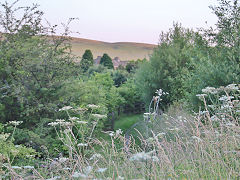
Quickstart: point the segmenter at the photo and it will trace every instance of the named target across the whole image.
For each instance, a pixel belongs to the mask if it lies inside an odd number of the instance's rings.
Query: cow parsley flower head
[[[201,138],[196,136],[192,136],[192,139],[196,140],[198,142],[202,142],[202,139]]]
[[[150,160],[154,162],[159,161],[159,159],[155,156],[151,156],[151,154],[149,153],[143,152],[139,152],[141,153],[137,153],[131,156],[129,160],[131,161],[135,161],[144,162]]]
[[[160,138],[164,136],[166,133],[162,132],[160,133],[159,133],[155,136],[159,138]]]
[[[93,109],[99,108],[100,106],[93,104],[88,104],[87,107]]]
[[[62,123],[66,121],[63,119],[56,119],[56,122]]]
[[[86,143],[80,143],[76,145],[79,147],[87,147],[89,145]]]
[[[107,116],[106,115],[96,114],[92,114],[93,117],[100,119],[106,118]]]
[[[239,88],[237,84],[230,84],[226,86],[225,89],[230,90],[234,90],[232,91],[237,90],[239,89]]]
[[[58,122],[52,122],[47,124],[50,126],[56,126],[60,123]]]
[[[98,168],[96,172],[102,173],[106,171],[108,169],[106,168],[99,168],[99,170]]]
[[[88,178],[88,176],[84,174],[77,172],[73,172],[75,173],[71,176],[74,178]]]
[[[202,98],[203,98],[208,95],[206,94],[197,94],[196,96],[201,99]]]
[[[121,129],[117,129],[119,130],[116,130],[116,136],[118,136],[122,134],[123,133]]]
[[[11,166],[12,169],[22,169],[22,167],[16,166]]]
[[[11,124],[15,126],[17,126],[23,123],[23,121],[9,121],[9,124]]]
[[[69,120],[74,121],[80,119],[77,117],[70,117]]]
[[[119,177],[118,175],[117,180],[124,180],[124,177],[120,176]]]
[[[224,125],[231,127],[232,125],[232,127],[237,125],[233,124],[235,123],[229,122]]]
[[[25,169],[34,169],[34,166],[26,166],[22,167]]]
[[[65,106],[62,108],[58,110],[61,111],[66,111],[72,109],[72,107],[70,106]]]
[[[203,93],[216,94],[218,93],[218,89],[217,89],[213,87],[207,87],[203,89],[202,90]]]
[[[89,122],[85,121],[76,121],[76,123],[81,124],[87,124]]]
[[[61,159],[60,157],[58,161],[61,163],[63,163],[67,161],[68,159],[69,158],[62,157]]]
[[[92,166],[86,166],[88,167],[84,168],[84,172],[86,175],[90,174],[93,168]]]
[[[88,110],[87,108],[83,108],[79,107],[73,110],[76,111],[84,112]]]
[[[53,177],[45,180],[52,180],[61,179],[63,177],[59,176],[55,176]]]
[[[166,92],[165,92],[161,89],[160,89],[155,92],[159,97],[157,98],[159,98],[163,95],[168,95],[170,93]]]
[[[92,160],[96,160],[102,158],[102,155],[100,154],[96,154],[92,155],[93,156],[89,159]]]

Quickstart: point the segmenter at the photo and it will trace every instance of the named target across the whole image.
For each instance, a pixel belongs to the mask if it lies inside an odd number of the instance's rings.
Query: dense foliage
[[[211,8],[218,19],[215,29],[211,28],[194,31],[183,27],[177,23],[167,32],[161,34],[159,44],[154,50],[149,60],[129,61],[125,67],[121,66],[114,70],[112,59],[105,53],[101,59],[100,65],[93,64],[93,56],[90,50],[86,50],[82,57],[81,61],[71,53],[71,45],[68,37],[69,29],[66,25],[61,36],[56,36],[56,26],[44,27],[42,21],[43,12],[39,11],[37,5],[16,8],[18,1],[12,4],[0,3],[0,28],[2,32],[0,39],[0,178],[4,177],[16,179],[49,178],[55,179],[64,178],[105,178],[112,176],[117,179],[129,178],[144,177],[155,179],[182,178],[196,179],[203,178],[229,179],[238,177],[239,161],[237,155],[239,151],[239,122],[240,112],[239,95],[240,69],[239,65],[240,45],[239,39],[240,27],[239,23],[240,6],[237,0],[229,1],[219,0],[219,5]],[[121,129],[113,133],[115,122],[121,115],[140,114],[145,110],[149,110],[134,124],[122,135]],[[59,157],[52,161],[48,160],[54,157]],[[199,112],[196,117],[192,112]],[[128,172],[122,167],[129,167]],[[180,114],[176,115],[179,109]],[[27,162],[30,166],[25,166]],[[169,115],[164,113],[168,111]]]

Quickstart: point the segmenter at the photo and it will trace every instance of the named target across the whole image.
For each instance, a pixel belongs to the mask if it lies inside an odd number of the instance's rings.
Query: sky
[[[109,42],[135,42],[157,44],[159,39],[159,36],[162,31],[167,32],[169,28],[173,28],[173,22],[181,23],[183,27],[191,28],[195,29],[203,27],[206,28],[212,26],[217,22],[217,19],[208,6],[217,4],[217,0],[19,0],[18,5],[22,6],[36,3],[40,5],[39,9],[45,13],[44,18],[48,20],[51,24],[60,24],[61,22],[66,23],[69,18],[79,18],[69,26],[73,32],[79,32],[80,34],[74,33],[70,36]],[[13,0],[6,0],[9,2],[13,2]]]

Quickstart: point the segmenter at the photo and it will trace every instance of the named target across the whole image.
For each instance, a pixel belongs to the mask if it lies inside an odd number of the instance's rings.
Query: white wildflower
[[[84,169],[84,173],[88,175],[89,174],[90,174],[93,168],[92,166],[88,166]]]
[[[81,124],[87,124],[89,122],[85,121],[76,121],[76,123]]]
[[[129,160],[132,161],[138,161],[142,162],[150,160],[154,161],[158,161],[158,158],[155,156],[151,156],[150,154],[143,152],[139,153],[137,153],[132,156],[131,156]]]
[[[56,119],[56,122],[62,123],[66,121],[63,119]]]
[[[164,95],[168,95],[170,93],[166,92],[162,92],[164,91],[161,89],[157,90],[156,92],[154,92],[160,96]]]
[[[144,115],[151,115],[151,113],[144,113]]]
[[[34,169],[34,166],[26,166],[22,167],[25,169]]]
[[[229,122],[225,124],[227,125],[225,126],[237,126],[233,123],[231,122]]]
[[[56,126],[60,123],[58,122],[52,122],[47,124],[50,126]]]
[[[207,111],[199,111],[199,114],[202,115],[207,114],[209,112]]]
[[[155,162],[159,162],[159,160],[157,156],[151,156],[152,161]]]
[[[227,90],[238,90],[239,89],[237,85],[238,84],[230,84],[225,87]]]
[[[151,144],[152,143],[153,145],[154,141],[154,138],[150,137],[149,137],[146,141]]]
[[[61,163],[63,163],[68,160],[68,158],[62,157],[61,159],[60,157],[58,161]]]
[[[58,110],[61,111],[66,111],[72,109],[72,107],[70,106],[65,106],[62,108]]]
[[[215,105],[207,105],[209,108],[214,109],[215,107]]]
[[[93,109],[99,108],[100,106],[93,104],[88,104],[87,107]]]
[[[22,167],[16,166],[11,166],[12,169],[22,169]]]
[[[218,89],[217,89],[213,87],[207,87],[203,89],[202,90],[203,94],[204,93],[217,94],[218,93]]]
[[[60,126],[71,126],[73,124],[70,122],[63,122],[58,124],[62,125]]]
[[[162,133],[159,133],[155,136],[159,138],[160,138],[164,136],[166,133],[160,132]]]
[[[144,113],[143,117],[144,117],[145,120],[148,120],[150,118],[151,114],[152,113]]]
[[[102,155],[100,154],[96,154],[92,155],[93,156],[89,159],[91,160],[94,160],[102,158]]]
[[[89,145],[86,143],[80,143],[76,146],[81,147],[87,147]]]
[[[218,137],[221,135],[218,131],[217,131],[215,130],[214,132],[217,138]]]
[[[116,180],[124,180],[124,177],[118,176]]]
[[[114,135],[114,132],[113,131],[109,131],[111,132],[108,132],[111,137],[115,136]]]
[[[234,97],[232,96],[228,96],[224,95],[220,97],[219,100],[222,101],[228,101],[232,99],[234,99]]]
[[[83,108],[79,107],[79,108],[74,109],[74,111],[78,111],[83,112],[89,110],[87,108]]]
[[[106,118],[107,116],[106,115],[96,114],[92,114],[92,116],[99,119]]]
[[[157,152],[154,150],[152,151],[150,151],[145,154],[150,155],[151,155]]]
[[[116,130],[116,136],[118,136],[122,134],[123,133],[121,129],[117,129],[119,130]]]
[[[196,136],[192,136],[192,139],[196,140],[198,142],[202,142],[202,139],[201,138]]]
[[[35,157],[35,155],[26,155],[27,158],[31,158]]]
[[[168,128],[169,131],[179,131],[181,129],[177,128]]]
[[[64,168],[62,169],[64,170],[71,170],[73,168],[66,167]]]
[[[63,177],[59,176],[55,176],[55,177],[47,179],[45,180],[52,180],[61,179]]]
[[[9,124],[11,124],[15,126],[17,126],[23,123],[23,121],[9,121]]]
[[[206,94],[198,94],[196,95],[198,98],[202,98],[208,95]]]
[[[106,168],[99,168],[99,170],[98,168],[96,172],[102,173],[106,171],[108,169]]]
[[[80,119],[77,117],[70,117],[69,120],[74,121]]]
[[[65,129],[64,132],[66,134],[70,133],[72,131],[69,129]]]
[[[215,122],[213,121],[218,121],[219,120],[217,116],[216,115],[212,115],[214,116],[211,116],[210,120],[211,118],[211,121]]]
[[[81,178],[79,177],[84,178],[88,178],[88,176],[84,174],[77,172],[73,172],[75,173],[71,176],[74,178]]]
[[[0,134],[0,140],[6,141],[11,134],[9,133],[4,133]]]

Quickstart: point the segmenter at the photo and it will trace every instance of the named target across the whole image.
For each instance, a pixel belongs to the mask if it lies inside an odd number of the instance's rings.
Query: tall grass
[[[135,143],[135,139],[131,136],[127,138],[123,135],[121,129],[114,132],[102,132],[109,135],[109,140],[105,140],[97,137],[93,137],[85,139],[80,143],[76,139],[71,127],[66,125],[67,133],[63,131],[63,142],[69,149],[69,156],[45,161],[33,167],[14,167],[7,163],[3,165],[5,169],[5,174],[1,178],[24,179],[70,179],[74,178],[83,179],[235,179],[240,178],[240,139],[239,112],[240,108],[239,99],[239,90],[237,85],[232,85],[233,88],[223,87],[216,90],[219,92],[208,92],[205,94],[198,95],[204,103],[203,110],[196,114],[192,115],[179,108],[170,109],[166,114],[159,115],[157,106],[161,101],[161,96],[158,92],[153,105],[145,115],[145,119],[144,126],[136,127],[135,131],[139,134],[140,145]],[[228,104],[227,110],[223,108]],[[221,100],[225,97],[224,101]]]

